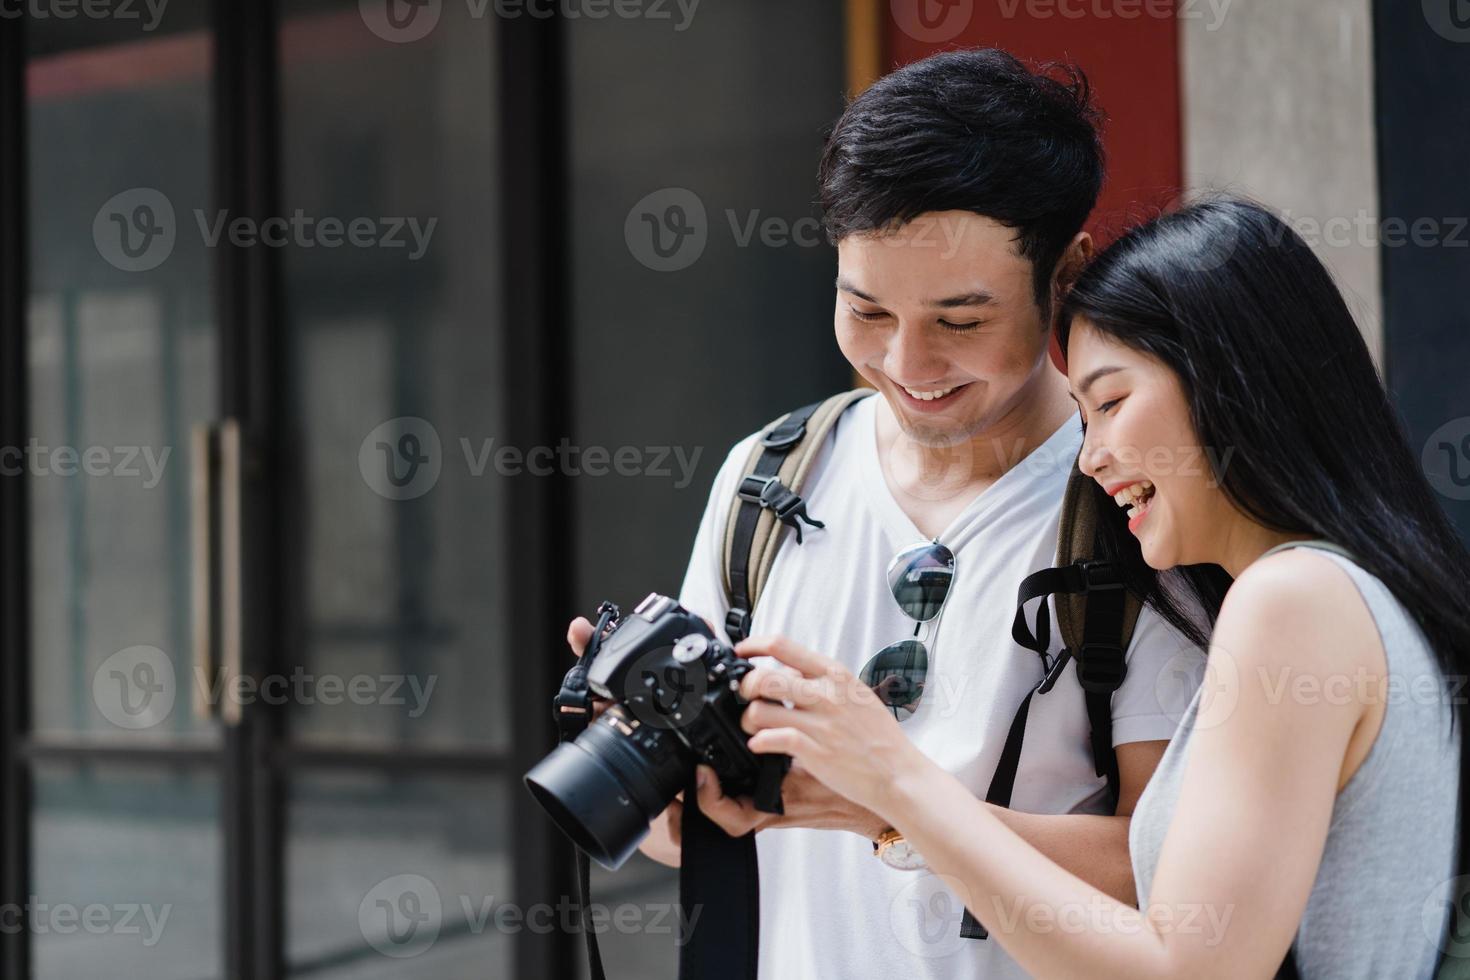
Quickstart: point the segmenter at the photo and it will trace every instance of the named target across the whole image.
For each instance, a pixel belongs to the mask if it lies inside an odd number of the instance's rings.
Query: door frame
[[[569,554],[574,535],[571,485],[567,477],[509,480],[506,548],[518,557],[506,604],[517,611],[507,627],[522,690],[548,696],[511,698],[512,746],[507,750],[376,749],[292,746],[284,712],[263,702],[246,705],[237,725],[222,724],[218,748],[188,744],[159,748],[31,735],[29,483],[24,473],[0,477],[0,902],[24,911],[32,880],[33,767],[44,762],[134,763],[215,773],[220,781],[222,968],[225,977],[270,980],[285,975],[286,813],[288,778],[304,771],[370,771],[502,778],[512,817],[512,890],[524,907],[574,894],[571,851],[517,780],[556,741],[548,697],[559,683],[562,663],[546,655],[566,626],[558,609],[567,589],[556,557]],[[504,293],[502,363],[518,367],[501,379],[508,440],[522,445],[549,444],[570,433],[574,405],[558,385],[570,356],[568,319],[559,270],[567,265],[566,120],[562,30],[559,17],[497,20],[498,95],[491,117],[499,135],[501,228]],[[244,672],[260,676],[282,670],[289,575],[276,574],[291,554],[283,533],[283,471],[271,455],[286,445],[284,323],[278,250],[236,247],[225,237],[214,255],[216,324],[219,339],[218,418],[238,420],[247,440],[243,509]],[[209,25],[213,52],[211,164],[215,207],[260,218],[279,212],[281,171],[278,36],[280,12],[277,0],[213,0]],[[0,17],[0,446],[24,446],[29,428],[27,333],[28,296],[26,19]],[[521,929],[513,938],[514,973],[529,978],[567,977],[578,960],[572,937]],[[0,972],[15,977],[31,976],[31,929],[0,934]]]
[[[20,744],[29,728],[30,682],[29,678],[30,616],[27,570],[30,553],[28,484],[22,467],[20,474],[0,474],[0,901],[23,910],[30,880],[30,835],[31,791],[30,766],[19,755]],[[26,297],[28,293],[27,224],[25,60],[26,34],[24,18],[0,18],[0,447],[23,446],[29,422],[26,347]],[[0,933],[0,973],[17,978],[30,976],[29,928],[22,918],[23,929]]]

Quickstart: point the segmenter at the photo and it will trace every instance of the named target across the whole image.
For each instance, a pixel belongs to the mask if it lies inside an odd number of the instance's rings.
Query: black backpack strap
[[[1117,585],[1090,593],[1087,600],[1083,642],[1074,655],[1079,683],[1083,688],[1091,735],[1091,746],[1097,775],[1106,778],[1109,790],[1109,809],[1115,811],[1120,797],[1120,781],[1116,753],[1112,737],[1112,698],[1126,675],[1126,661],[1122,638],[1125,594],[1121,581]]]
[[[1122,639],[1126,593],[1114,566],[1104,562],[1080,561],[1070,565],[1039,570],[1021,581],[1012,633],[1016,643],[1038,654],[1042,661],[1043,679],[1022,701],[1014,717],[985,801],[1008,809],[1016,778],[1032,697],[1049,692],[1071,658],[1076,660],[1079,682],[1084,689],[1096,773],[1107,778],[1114,807],[1118,796],[1118,770],[1112,742],[1111,697],[1127,673]],[[1050,613],[1045,598],[1050,595],[1085,595],[1087,599],[1083,641],[1075,656],[1065,647],[1054,660],[1049,652],[1051,634]],[[961,920],[960,933],[963,938],[986,939],[989,933],[967,908]],[[1034,633],[1026,619],[1026,603],[1041,598]]]

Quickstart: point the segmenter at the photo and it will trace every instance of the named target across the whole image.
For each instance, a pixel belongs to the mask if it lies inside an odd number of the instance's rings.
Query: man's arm
[[[1118,807],[1114,816],[1078,814],[1055,815],[1026,813],[993,806],[989,807],[1006,825],[1048,858],[1110,896],[1128,904],[1136,904],[1136,891],[1128,844],[1129,826],[1134,807],[1157,766],[1168,744],[1167,740],[1126,743],[1116,747],[1120,783]]]
[[[1115,816],[1076,814],[1033,814],[987,805],[1013,831],[1053,861],[1110,896],[1132,905],[1137,901],[1128,844],[1129,825],[1133,809],[1169,743],[1161,740],[1123,744],[1116,748],[1120,780],[1120,798]],[[757,812],[749,799],[725,797],[709,769],[700,770],[706,777],[699,790],[700,809],[731,836],[740,836],[752,830],[797,826],[850,831],[871,840],[888,827],[878,815],[836,794],[802,770],[794,769],[783,784],[784,817]],[[644,852],[658,861],[666,852],[661,841],[656,855],[645,846]],[[677,865],[678,851],[674,843],[672,863]]]

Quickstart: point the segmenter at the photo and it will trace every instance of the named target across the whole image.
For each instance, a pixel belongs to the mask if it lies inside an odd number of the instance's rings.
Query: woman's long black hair
[[[1065,354],[1072,320],[1080,316],[1106,336],[1160,360],[1178,376],[1215,479],[1238,509],[1267,528],[1330,540],[1351,552],[1362,567],[1382,581],[1422,629],[1448,682],[1470,676],[1470,555],[1433,494],[1351,314],[1329,273],[1304,241],[1270,210],[1249,201],[1220,199],[1190,205],[1128,232],[1088,267],[1064,301],[1058,337]],[[1212,624],[1229,578],[1216,566],[1186,568],[1160,576],[1148,569],[1119,509],[1100,499],[1105,550],[1124,563],[1133,590],[1179,627],[1182,615],[1162,583],[1172,579],[1202,604]],[[1461,742],[1459,874],[1470,864],[1470,743],[1470,706],[1453,683],[1443,689],[1455,697]],[[1216,465],[1229,450],[1228,465]]]

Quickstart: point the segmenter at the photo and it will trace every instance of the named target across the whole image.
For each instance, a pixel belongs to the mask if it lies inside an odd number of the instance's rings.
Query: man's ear
[[[1053,273],[1051,288],[1050,324],[1051,334],[1049,349],[1050,359],[1058,371],[1066,375],[1066,369],[1055,328],[1061,304],[1065,296],[1092,258],[1095,250],[1093,239],[1087,231],[1080,231],[1066,248]]]
[[[1088,232],[1082,230],[1069,243],[1057,265],[1053,280],[1053,296],[1058,303],[1065,296],[1092,258],[1095,251],[1094,241]]]

